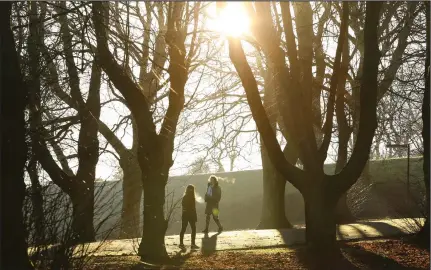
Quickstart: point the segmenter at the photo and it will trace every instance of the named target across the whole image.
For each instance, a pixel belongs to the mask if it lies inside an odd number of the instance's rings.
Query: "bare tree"
[[[30,110],[33,120],[38,128],[37,132],[33,132],[34,150],[38,159],[43,168],[49,175],[52,181],[62,189],[71,199],[73,206],[73,218],[72,225],[77,241],[81,243],[95,241],[95,232],[93,224],[94,210],[94,189],[95,171],[99,156],[98,125],[98,119],[100,115],[100,95],[101,69],[93,62],[91,69],[91,76],[86,101],[84,98],[80,83],[78,68],[75,61],[73,39],[67,21],[67,14],[58,16],[60,27],[60,36],[64,52],[65,63],[70,89],[70,102],[80,109],[78,116],[80,127],[78,138],[79,142],[77,147],[78,167],[76,174],[72,172],[59,148],[54,152],[57,156],[62,167],[58,166],[49,149],[47,143],[50,139],[43,126],[42,117],[42,107],[40,101],[40,82],[41,73],[36,70],[31,70],[31,77],[33,81],[32,95],[34,104],[30,104]],[[39,53],[43,55],[48,67],[48,77],[53,89],[61,89],[58,80],[58,75],[53,61],[48,54],[45,44],[39,42],[34,45],[38,47],[34,51],[34,59],[38,59]],[[58,14],[67,9],[64,2],[55,7]]]
[[[363,58],[364,49],[363,44],[364,12],[366,7],[361,3],[352,3],[349,8],[351,12],[351,22],[349,26],[354,35],[349,34],[345,45],[348,49],[343,51],[342,76],[337,92],[336,108],[337,125],[335,131],[339,134],[332,139],[339,142],[335,149],[337,153],[335,174],[344,167],[352,151],[351,146],[355,143],[358,129],[360,108],[359,94],[360,88],[360,81],[362,74]],[[400,3],[393,2],[382,5],[382,22],[378,30],[378,38],[382,46],[382,59],[380,63],[378,97],[378,118],[379,122],[377,134],[373,143],[373,152],[377,152],[383,143],[381,142],[383,134],[387,134],[384,124],[385,115],[381,115],[381,108],[385,106],[386,96],[391,96],[392,85],[403,65],[408,65],[405,57],[416,57],[407,51],[413,36],[416,32],[413,28],[415,20],[420,10],[417,3]],[[345,193],[337,204],[337,223],[348,223],[353,221],[355,217],[351,213],[347,204],[347,198]],[[332,24],[339,25],[339,16],[335,15],[342,12],[340,4],[332,3],[336,12],[329,12]],[[371,182],[368,162],[361,175],[361,185],[369,186]],[[324,59],[327,66],[332,68],[335,61],[328,57]],[[327,26],[326,32],[331,35],[336,34]],[[390,114],[394,114],[397,110],[391,109]],[[327,88],[322,84],[322,89]],[[396,102],[397,106],[401,103]]]
[[[300,79],[310,75],[300,73],[300,71],[307,73],[303,65],[299,63],[293,31],[289,2],[282,2],[281,6],[282,16],[287,45],[287,53],[290,65],[289,69],[284,58],[285,53],[279,46],[281,42],[277,40],[269,11],[269,3],[256,3],[254,8],[259,20],[256,24],[258,28],[256,35],[260,35],[259,43],[270,57],[270,62],[274,70],[274,75],[279,85],[278,93],[286,105],[283,116],[283,121],[289,133],[291,141],[297,148],[304,170],[299,169],[287,161],[281,150],[261,102],[254,76],[250,68],[239,40],[234,38],[229,38],[229,46],[230,56],[244,86],[252,113],[272,163],[304,196],[306,216],[306,234],[307,244],[311,251],[321,260],[330,262],[336,248],[335,225],[335,207],[339,198],[358,179],[367,160],[377,122],[376,118],[377,96],[377,81],[379,58],[377,34],[377,28],[381,3],[367,2],[364,39],[364,61],[360,95],[361,105],[359,129],[358,136],[353,153],[348,163],[340,173],[330,176],[323,173],[323,165],[330,141],[335,98],[340,70],[340,63],[343,46],[347,31],[348,15],[348,3],[343,3],[343,12],[336,54],[330,88],[325,123],[323,127],[324,135],[321,145],[317,145],[313,126],[310,87],[306,87],[309,81],[303,84]]]
[[[168,46],[168,52],[170,63],[168,70],[170,78],[169,105],[158,134],[153,118],[148,99],[139,85],[135,83],[125,70],[119,65],[110,51],[108,45],[107,26],[103,18],[107,16],[107,9],[100,3],[93,3],[93,19],[95,27],[99,55],[97,60],[114,85],[122,94],[136,122],[138,138],[138,159],[142,174],[142,181],[144,192],[144,221],[142,241],[139,248],[140,257],[154,259],[168,256],[164,245],[164,237],[167,225],[164,215],[165,187],[172,162],[172,155],[174,148],[174,140],[179,117],[184,105],[184,88],[187,81],[190,62],[196,53],[194,45],[195,41],[199,7],[198,3],[193,6],[194,13],[190,12],[191,4],[179,3],[168,3],[167,15],[168,25],[165,39]],[[187,36],[187,28],[192,18],[195,20],[190,50],[187,54],[184,43]]]

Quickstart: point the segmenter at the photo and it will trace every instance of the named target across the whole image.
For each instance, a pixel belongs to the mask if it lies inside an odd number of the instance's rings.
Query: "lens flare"
[[[230,36],[237,37],[243,35],[249,34],[250,21],[242,2],[226,2],[225,6],[219,10],[218,14],[215,19],[210,22],[212,28],[216,31],[225,35]]]

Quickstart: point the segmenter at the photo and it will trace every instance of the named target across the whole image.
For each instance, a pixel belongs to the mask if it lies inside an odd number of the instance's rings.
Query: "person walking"
[[[207,189],[205,196],[206,208],[205,207],[206,221],[206,226],[204,230],[203,229],[203,233],[208,234],[209,224],[211,215],[212,215],[214,220],[218,227],[218,233],[220,233],[224,230],[219,220],[219,203],[221,199],[221,189],[219,185],[218,180],[216,176],[212,175],[209,179]]]
[[[183,241],[185,231],[189,223],[192,231],[191,238],[191,248],[194,249],[200,248],[195,244],[196,232],[196,227],[197,217],[196,210],[195,187],[192,185],[188,185],[185,191],[182,201],[182,226],[180,234],[180,243],[179,247],[183,249],[185,248]]]

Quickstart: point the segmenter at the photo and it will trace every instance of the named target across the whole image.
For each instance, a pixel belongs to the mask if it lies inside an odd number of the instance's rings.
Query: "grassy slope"
[[[248,170],[236,172],[219,173],[215,174],[221,178],[222,198],[220,205],[220,218],[226,230],[241,229],[254,229],[258,224],[261,212],[262,192],[262,170]],[[406,178],[406,159],[394,159],[390,160],[372,161],[370,165],[371,181],[375,183],[387,183],[383,185],[379,185],[381,190],[405,190],[404,186],[400,185]],[[120,217],[122,198],[122,182],[104,182],[97,185],[104,185],[102,192],[98,197],[95,218],[96,226],[106,215],[113,215],[101,229],[104,230],[112,226]],[[170,177],[167,187],[168,197],[166,201],[168,207],[181,198],[185,187],[189,184],[194,184],[198,195],[203,196],[206,190],[206,184],[210,174],[200,174],[198,175]],[[302,197],[296,189],[288,183],[286,189],[286,211],[288,219],[293,223],[303,223],[304,218]],[[422,158],[411,158],[411,183],[422,183]],[[167,235],[178,234],[181,226],[180,221],[180,212],[177,208],[172,216]],[[204,227],[204,204],[197,203],[198,219],[198,230]],[[335,165],[329,164],[324,167],[328,174],[333,173]],[[210,228],[216,229],[213,222]],[[374,204],[368,208],[376,208]],[[389,210],[383,209],[383,212]]]

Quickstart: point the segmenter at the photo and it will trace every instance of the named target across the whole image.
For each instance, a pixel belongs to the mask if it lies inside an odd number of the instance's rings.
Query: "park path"
[[[220,234],[211,231],[206,238],[203,233],[198,233],[196,237],[196,244],[199,246],[202,253],[211,253],[217,251],[272,247],[283,246],[292,246],[305,243],[305,228],[292,228],[294,229],[270,230],[254,230],[232,231],[225,231]],[[363,221],[355,223],[337,226],[337,240],[357,240],[373,238],[386,237],[414,233],[418,223],[423,223],[424,219],[384,219],[380,220]],[[88,254],[94,256],[107,256],[136,255],[140,239],[123,239],[121,240],[108,240],[103,243],[97,242],[90,244],[87,250]],[[165,236],[165,242],[168,253],[172,255],[179,253],[182,250],[178,247],[179,239],[179,235]],[[184,242],[188,250],[190,245],[190,234],[186,234],[184,238]]]

